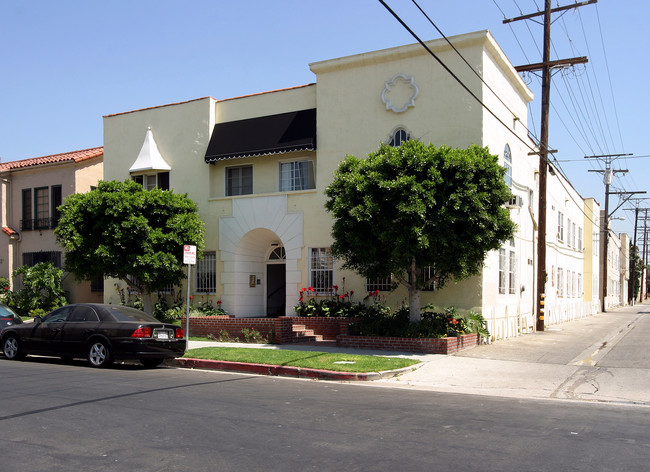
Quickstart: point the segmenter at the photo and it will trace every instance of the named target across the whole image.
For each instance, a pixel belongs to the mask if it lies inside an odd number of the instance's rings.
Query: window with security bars
[[[334,277],[334,259],[329,247],[324,247],[320,248],[310,248],[309,265],[309,278],[310,286],[317,293],[325,294],[329,292],[333,285]]]
[[[195,292],[200,293],[216,293],[216,252],[204,252],[203,258],[197,261],[196,268],[196,279]]]
[[[294,161],[280,163],[280,191],[294,191],[311,189],[315,188],[314,168],[313,161]]]
[[[422,276],[423,282],[425,282],[430,279],[434,274],[434,270],[432,266],[427,266],[423,268],[422,272]],[[422,291],[434,291],[435,289],[435,281],[432,281],[422,287]]]
[[[391,291],[393,287],[392,277],[388,277],[386,278],[382,278],[366,279],[366,289],[368,292],[381,291]]]
[[[26,252],[22,254],[22,261],[24,265],[31,267],[39,263],[46,262],[50,262],[54,267],[61,268],[61,251],[39,251],[37,252]]]

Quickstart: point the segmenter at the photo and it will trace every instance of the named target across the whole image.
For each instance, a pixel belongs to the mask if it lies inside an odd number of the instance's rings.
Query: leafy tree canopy
[[[333,183],[326,189],[326,208],[334,216],[332,252],[344,261],[344,266],[370,278],[393,276],[409,289],[410,320],[417,321],[420,313],[419,292],[426,284],[433,282],[438,289],[452,277],[457,280],[479,273],[488,251],[495,249],[513,236],[515,227],[504,204],[513,196],[504,181],[504,169],[499,166],[497,156],[491,155],[486,148],[453,149],[445,146],[437,147],[410,140],[398,147],[383,145],[364,159],[349,156],[338,166]],[[425,267],[429,267],[431,276],[425,279],[422,274]]]
[[[146,311],[151,311],[150,294],[172,285],[177,285],[185,276],[183,270],[183,244],[197,245],[197,257],[201,256],[204,244],[204,225],[198,215],[197,206],[188,196],[158,189],[146,190],[133,180],[100,182],[97,188],[87,193],[70,195],[60,209],[60,217],[55,233],[58,241],[66,250],[65,268],[79,279],[89,280],[99,276],[119,278],[140,289]]]

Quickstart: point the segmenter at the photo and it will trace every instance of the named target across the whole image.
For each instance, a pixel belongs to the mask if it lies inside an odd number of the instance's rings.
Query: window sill
[[[317,193],[317,189],[307,189],[309,190],[304,190],[281,192],[261,193],[257,193],[242,195],[233,196],[213,197],[209,197],[207,201],[224,201],[236,199],[253,198],[265,197],[283,195],[288,195],[313,194]]]

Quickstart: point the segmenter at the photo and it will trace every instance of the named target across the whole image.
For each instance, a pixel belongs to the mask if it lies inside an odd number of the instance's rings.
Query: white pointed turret
[[[152,132],[151,128],[149,127],[146,133],[143,145],[136,160],[129,170],[130,172],[134,172],[150,170],[171,170],[170,165],[165,160],[159,151]]]

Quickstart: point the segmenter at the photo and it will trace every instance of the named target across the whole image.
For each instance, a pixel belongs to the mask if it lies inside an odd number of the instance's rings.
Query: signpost
[[[191,266],[196,264],[196,245],[183,245],[183,263],[187,265],[187,294],[186,317],[186,328],[185,332],[186,342],[186,352],[189,342],[189,322],[190,304],[190,300],[191,270]]]

